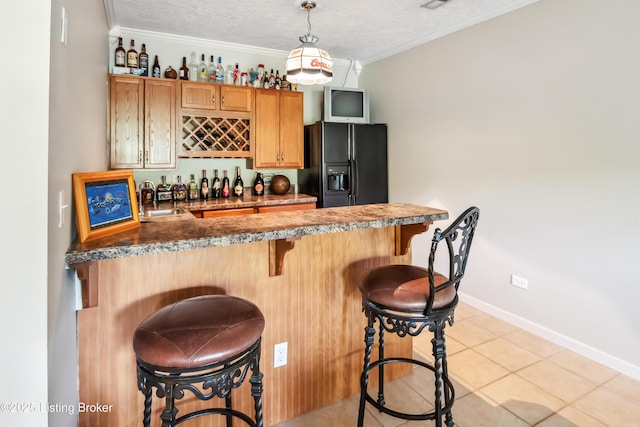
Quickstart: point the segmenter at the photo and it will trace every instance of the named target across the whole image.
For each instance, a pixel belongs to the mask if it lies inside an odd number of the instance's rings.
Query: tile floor
[[[640,382],[612,370],[462,303],[456,310],[456,320],[453,326],[446,329],[449,370],[455,387],[456,399],[453,409],[454,420],[457,427],[528,427],[565,427],[640,426]],[[432,409],[431,371],[416,369],[412,375],[395,381],[385,387],[387,404],[395,409],[417,412],[415,408]],[[351,427],[356,425],[359,395],[331,405],[276,425],[276,427]],[[433,426],[433,421],[408,421],[396,419],[373,410],[368,404],[364,427],[398,427]],[[418,337],[414,343],[416,356],[431,360],[430,338]]]

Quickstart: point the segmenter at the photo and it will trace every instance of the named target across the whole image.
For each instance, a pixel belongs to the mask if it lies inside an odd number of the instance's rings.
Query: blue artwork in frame
[[[82,243],[140,227],[138,207],[132,170],[111,170],[113,171],[83,172],[72,174],[74,198],[79,239]]]
[[[85,192],[87,199],[87,204],[90,229],[93,230],[131,220],[133,217],[127,179],[89,182],[85,182]]]

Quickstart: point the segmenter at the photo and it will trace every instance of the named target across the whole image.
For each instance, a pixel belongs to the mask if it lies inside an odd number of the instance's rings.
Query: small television
[[[327,122],[356,123],[369,123],[369,99],[367,91],[363,89],[324,86],[324,113],[323,120]]]

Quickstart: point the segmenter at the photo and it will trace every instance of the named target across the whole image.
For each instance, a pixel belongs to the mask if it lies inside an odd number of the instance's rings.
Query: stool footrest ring
[[[422,414],[412,414],[400,412],[389,408],[381,404],[370,395],[367,390],[364,390],[366,401],[376,408],[380,411],[394,417],[409,420],[434,420],[438,414],[435,410],[431,412]],[[433,365],[415,359],[395,357],[397,358],[386,358],[371,362],[367,370],[362,373],[360,382],[361,384],[361,389],[364,389],[365,377],[372,370],[379,366],[394,363],[407,363],[417,365],[435,372]],[[440,411],[440,415],[450,412],[455,399],[455,391],[452,383],[448,377],[443,377],[443,396],[448,396],[447,403],[443,405]]]

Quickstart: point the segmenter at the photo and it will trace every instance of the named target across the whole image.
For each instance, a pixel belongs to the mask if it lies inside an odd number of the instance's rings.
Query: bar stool
[[[434,420],[437,427],[441,427],[444,416],[447,427],[454,427],[451,410],[455,397],[453,385],[448,376],[444,328],[446,324],[453,325],[454,311],[458,301],[457,290],[464,275],[470,248],[479,217],[479,209],[471,206],[444,231],[436,228],[432,241],[427,269],[410,265],[389,265],[375,268],[366,275],[359,286],[363,299],[363,309],[368,320],[365,330],[365,344],[364,365],[361,377],[361,393],[357,427],[363,427],[365,404],[369,403],[382,412],[398,418],[409,420]],[[420,366],[433,371],[435,378],[435,392],[434,411],[416,414],[399,412],[385,406],[384,387],[384,366],[392,363],[407,363]],[[395,333],[401,337],[407,336],[416,337],[426,328],[433,333],[432,345],[434,360],[433,365],[412,358],[384,357],[384,332]],[[441,241],[445,241],[449,253],[448,276],[433,271],[438,245]],[[378,396],[375,400],[367,390],[370,371],[378,368]],[[375,333],[374,323],[379,322],[379,338],[378,361],[370,362]]]
[[[151,418],[152,390],[155,386],[158,398],[165,398],[165,407],[160,417],[163,427],[174,426],[188,420],[207,414],[218,414],[226,416],[227,427],[232,427],[234,417],[242,420],[251,427],[262,427],[262,374],[259,368],[261,337],[265,324],[264,316],[256,305],[241,298],[223,295],[208,295],[183,300],[162,308],[141,322],[134,334],[133,343],[137,364],[138,388],[145,395],[143,425],[149,427]],[[255,408],[255,422],[247,415],[232,408],[231,390],[241,386],[250,368],[252,373],[249,380]],[[177,417],[176,400],[183,399],[185,391],[189,391],[200,400],[209,400],[216,396],[225,399],[225,407],[203,409]]]

